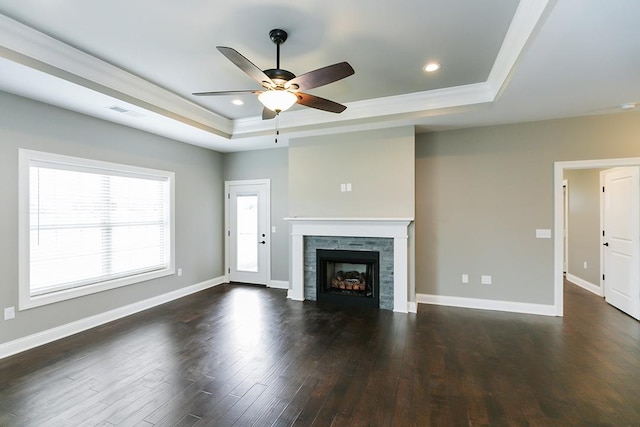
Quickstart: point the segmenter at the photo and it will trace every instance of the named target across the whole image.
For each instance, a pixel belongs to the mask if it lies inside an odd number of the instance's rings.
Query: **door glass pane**
[[[236,258],[237,262],[236,269],[240,271],[258,272],[258,199],[257,195],[238,195],[236,200],[237,206],[237,249]]]

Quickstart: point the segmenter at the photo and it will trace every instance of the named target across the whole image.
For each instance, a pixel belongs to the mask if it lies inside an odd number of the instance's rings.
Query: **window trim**
[[[174,172],[95,160],[37,151],[23,149],[19,149],[18,231],[19,247],[19,310],[24,310],[117,288],[175,274],[175,176]],[[112,171],[117,174],[134,174],[166,179],[169,186],[169,234],[168,238],[169,262],[167,268],[128,276],[68,289],[63,289],[42,295],[31,295],[30,286],[30,213],[29,200],[30,178],[30,165],[40,162],[51,162],[68,165],[70,169],[79,168],[97,168]]]

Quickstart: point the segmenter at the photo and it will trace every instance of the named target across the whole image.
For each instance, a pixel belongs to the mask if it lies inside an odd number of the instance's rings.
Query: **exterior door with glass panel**
[[[253,181],[234,181],[227,184],[228,219],[227,223],[228,257],[228,271],[230,281],[267,285],[269,258],[269,186],[268,181],[263,182]]]

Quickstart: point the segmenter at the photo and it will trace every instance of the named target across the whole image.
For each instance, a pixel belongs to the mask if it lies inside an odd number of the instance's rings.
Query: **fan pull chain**
[[[276,114],[275,120],[276,118],[275,133],[275,141],[276,145],[278,143],[279,129],[279,114]]]

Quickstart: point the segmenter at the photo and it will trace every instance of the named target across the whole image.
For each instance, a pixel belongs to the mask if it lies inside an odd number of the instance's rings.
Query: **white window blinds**
[[[124,170],[114,170],[89,165],[60,163],[49,161],[31,160],[29,167],[29,277],[30,295],[35,296],[169,268],[170,259],[170,189],[168,176],[141,174]]]

